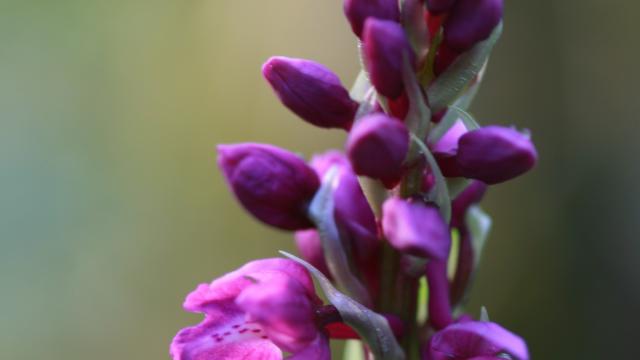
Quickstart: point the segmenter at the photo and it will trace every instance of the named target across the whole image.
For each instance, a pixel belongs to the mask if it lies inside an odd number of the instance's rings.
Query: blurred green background
[[[293,249],[290,235],[262,226],[244,213],[226,189],[216,165],[214,148],[217,143],[248,141],[267,142],[308,154],[330,147],[341,147],[345,137],[341,132],[317,130],[302,123],[280,105],[260,76],[261,62],[275,54],[316,59],[334,69],[348,85],[354,80],[357,67],[355,40],[343,19],[340,1],[287,0],[260,2],[223,0],[1,1],[0,6],[0,351],[3,359],[167,359],[169,341],[178,329],[200,319],[181,310],[182,299],[193,288],[253,258],[275,256],[277,249]],[[507,1],[505,35],[497,47],[482,90],[472,110],[482,122],[512,123],[532,129],[540,154],[540,164],[530,175],[491,190],[485,205],[496,221],[469,309],[475,313],[485,304],[493,318],[526,337],[536,359],[636,359],[640,294],[638,225],[640,218],[638,115],[638,66],[640,50],[637,1],[545,0],[541,1]]]

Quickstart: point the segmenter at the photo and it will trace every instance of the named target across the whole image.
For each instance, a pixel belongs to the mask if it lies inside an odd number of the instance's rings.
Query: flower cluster
[[[497,125],[481,127],[467,111],[478,89],[492,48],[502,31],[503,0],[344,0],[344,12],[358,41],[363,68],[350,92],[329,68],[310,60],[274,56],[263,65],[262,73],[283,105],[306,122],[320,128],[345,130],[347,138],[344,151],[330,150],[307,161],[292,152],[268,144],[246,143],[218,146],[218,163],[239,203],[262,223],[293,233],[301,258],[255,260],[209,284],[200,284],[185,300],[185,310],[206,314],[201,324],[180,330],[170,346],[173,360],[262,359],[331,359],[330,339],[353,339],[361,342],[364,359],[500,359],[529,360],[525,341],[484,316],[476,321],[462,310],[492,220],[478,206],[488,187],[520,176],[536,165],[537,153],[528,133]],[[316,294],[312,274],[323,289],[327,303]]]

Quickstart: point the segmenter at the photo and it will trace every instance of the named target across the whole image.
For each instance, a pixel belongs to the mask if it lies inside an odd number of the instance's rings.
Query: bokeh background
[[[0,352],[3,359],[168,359],[168,343],[177,330],[200,319],[181,310],[182,298],[200,282],[206,282],[252,258],[275,256],[277,249],[292,249],[291,235],[262,226],[244,213],[226,189],[214,160],[216,143],[248,141],[269,142],[310,155],[327,147],[342,147],[345,135],[337,131],[322,131],[303,124],[280,105],[260,76],[261,63],[274,54],[316,59],[332,68],[350,85],[358,67],[354,38],[342,16],[340,1],[128,0],[97,1],[77,0],[0,0]],[[638,95],[640,51],[637,1],[543,0],[507,2],[504,37],[497,47],[483,89],[472,109],[481,122],[513,123],[531,129],[540,153],[541,163],[530,175],[493,189],[484,205],[496,221],[469,308],[474,313],[485,304],[493,318],[527,338],[535,359],[640,359],[637,341],[640,312],[640,243],[637,237],[640,219]]]

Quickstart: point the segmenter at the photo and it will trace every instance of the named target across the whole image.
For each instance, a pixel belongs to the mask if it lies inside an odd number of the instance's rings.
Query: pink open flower
[[[183,305],[186,311],[204,313],[206,318],[198,325],[181,330],[172,341],[170,352],[174,360],[236,360],[240,359],[279,360],[284,358],[283,351],[292,354],[288,359],[296,359],[323,360],[331,358],[327,335],[316,322],[316,311],[321,305],[321,301],[315,293],[313,283],[307,271],[300,265],[288,259],[266,259],[251,262],[238,269],[215,280],[210,284],[201,284],[188,295]]]

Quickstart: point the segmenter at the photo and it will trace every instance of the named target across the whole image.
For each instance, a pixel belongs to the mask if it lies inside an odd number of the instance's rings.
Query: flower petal
[[[499,325],[491,322],[473,321],[453,324],[441,331],[435,334],[431,340],[430,349],[432,360],[459,359],[465,359],[489,357],[494,357],[505,353],[517,360],[529,360],[528,352],[526,344],[523,339],[505,329]]]
[[[174,360],[258,359],[271,360],[282,359],[282,354],[280,349],[269,336],[265,327],[247,315],[244,309],[236,304],[236,298],[258,284],[274,283],[276,289],[279,280],[285,279],[292,284],[294,298],[305,298],[308,306],[320,301],[315,294],[313,283],[306,269],[292,260],[276,258],[250,262],[242,267],[215,280],[210,284],[201,284],[193,292],[188,295],[183,306],[187,311],[206,313],[205,320],[196,326],[183,329],[177,334],[172,343],[170,352]],[[305,346],[318,334],[304,334]],[[274,330],[269,328],[270,334]]]
[[[233,360],[244,359],[279,360],[283,359],[281,350],[269,340],[259,325],[246,323],[242,312],[232,310],[224,320],[208,318],[199,325],[181,330],[172,341],[170,353],[174,360]]]
[[[331,360],[331,353],[328,338],[324,335],[321,334],[303,350],[287,358],[287,360]]]

